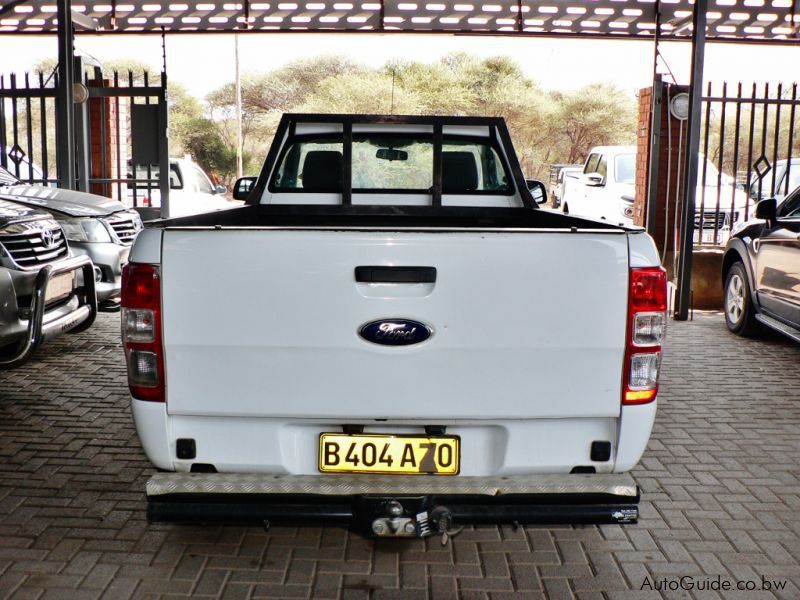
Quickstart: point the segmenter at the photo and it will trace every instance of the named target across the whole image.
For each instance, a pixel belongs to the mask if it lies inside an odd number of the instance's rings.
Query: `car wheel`
[[[741,262],[736,262],[728,270],[725,281],[724,307],[726,323],[729,330],[735,334],[747,337],[756,334],[759,330],[759,325],[755,318],[755,311],[752,300],[747,276],[744,266]]]

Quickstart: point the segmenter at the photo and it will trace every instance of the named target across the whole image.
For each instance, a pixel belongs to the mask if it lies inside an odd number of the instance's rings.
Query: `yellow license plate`
[[[45,294],[45,305],[68,296],[72,293],[74,286],[75,273],[73,271],[67,273],[61,274],[54,277],[48,281]]]
[[[458,475],[460,468],[460,438],[456,436],[396,436],[390,435],[322,433],[319,439],[319,468],[320,472],[346,473]]]

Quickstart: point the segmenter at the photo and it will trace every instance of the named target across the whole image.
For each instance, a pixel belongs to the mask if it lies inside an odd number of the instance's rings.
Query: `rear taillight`
[[[138,399],[163,402],[165,397],[163,350],[161,340],[161,295],[159,266],[150,264],[130,263],[124,267],[122,275],[122,309],[121,318],[123,346],[125,350],[129,385],[132,396]]]
[[[630,268],[630,282],[625,363],[623,372],[622,403],[627,405],[648,403],[655,399],[658,389],[658,375],[661,361],[662,345],[665,338],[667,317],[667,286],[665,270],[660,267]]]

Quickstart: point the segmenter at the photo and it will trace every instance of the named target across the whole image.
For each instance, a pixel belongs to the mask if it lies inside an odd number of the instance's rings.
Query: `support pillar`
[[[702,100],[702,88],[704,69],[704,58],[706,35],[707,5],[709,0],[695,0],[693,13],[692,48],[692,61],[691,68],[687,152],[683,164],[684,181],[682,186],[683,196],[681,215],[681,229],[679,250],[677,287],[674,316],[675,320],[688,320],[691,298],[691,278],[696,186],[697,182]]]
[[[57,163],[59,187],[66,189],[75,189],[75,125],[74,102],[74,50],[71,0],[57,0],[58,34],[58,55],[57,118]]]
[[[645,88],[639,91],[639,115],[637,142],[636,187],[635,191],[634,224],[647,227],[647,231],[654,239],[660,254],[671,258],[664,262],[672,278],[672,258],[676,245],[675,241],[676,221],[680,222],[680,211],[676,209],[680,199],[679,193],[682,189],[682,177],[686,154],[686,130],[685,123],[672,116],[669,109],[669,101],[678,94],[688,92],[688,87],[664,83],[659,76],[653,88]]]

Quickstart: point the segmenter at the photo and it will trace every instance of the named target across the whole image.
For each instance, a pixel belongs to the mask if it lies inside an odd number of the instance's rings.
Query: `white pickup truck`
[[[653,242],[645,232],[538,208],[525,182],[504,121],[498,118],[284,115],[259,178],[238,181],[236,195],[249,197],[243,208],[165,221],[139,234],[124,275],[122,329],[135,424],[146,455],[161,471],[147,483],[151,519],[349,521],[366,533],[379,536],[425,536],[467,522],[635,522],[639,491],[629,473],[645,450],[653,424],[666,315],[666,280]]]
[[[586,159],[582,172],[570,172],[565,175],[561,209],[566,213],[628,225],[633,224],[635,189],[636,159],[637,146],[601,146],[592,148]],[[753,214],[754,204],[741,189],[737,188],[732,177],[720,173],[711,160],[705,160],[701,154],[698,159],[699,172],[695,199],[696,205],[694,243],[724,244],[730,236],[733,227],[745,221],[746,213]]]

